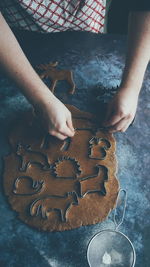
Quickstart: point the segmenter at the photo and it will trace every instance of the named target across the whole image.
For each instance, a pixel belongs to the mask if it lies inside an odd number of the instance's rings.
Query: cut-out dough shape
[[[78,161],[73,158],[64,156],[64,157],[59,158],[55,163],[53,169],[54,169],[54,173],[56,177],[56,178],[67,179],[75,179],[79,176],[80,176],[82,171],[80,165]]]
[[[53,94],[55,89],[57,81],[66,80],[71,86],[70,90],[69,91],[70,94],[74,94],[75,88],[75,84],[73,80],[73,76],[72,71],[68,70],[59,70],[55,68],[58,64],[58,62],[51,62],[48,64],[41,64],[35,67],[38,69],[43,71],[44,72],[40,74],[41,79],[46,78],[50,78],[50,79],[52,83],[50,89],[53,92]]]
[[[21,176],[17,178],[16,179],[14,183],[13,190],[13,192],[14,194],[24,196],[37,194],[37,193],[41,192],[41,189],[42,191],[44,185],[44,181],[40,180],[41,181],[37,180],[33,180],[32,177],[28,176]]]
[[[93,137],[89,142],[90,146],[89,144],[89,157],[92,159],[97,159],[101,160],[105,159],[106,155],[107,155],[106,150],[110,149],[111,145],[109,141],[108,140],[103,138]]]
[[[67,221],[67,213],[73,204],[74,205],[78,205],[78,198],[75,192],[69,192],[65,195],[67,196],[44,196],[43,198],[39,198],[34,201],[31,205],[30,208],[30,212],[31,216],[37,216],[41,215],[43,219],[48,219],[48,216],[51,211],[55,211],[60,213],[62,223]]]
[[[20,143],[17,146],[16,154],[21,158],[21,165],[19,169],[21,171],[26,172],[26,171],[28,167],[31,163],[38,164],[44,169],[42,170],[46,170],[50,169],[50,164],[48,162],[46,155],[45,155],[40,152],[35,151],[31,150],[30,146],[28,145],[24,145]]]
[[[105,196],[106,194],[105,182],[109,181],[108,180],[108,170],[105,166],[99,165],[97,165],[97,173],[93,175],[81,178],[82,179],[79,179],[80,192],[80,196],[83,197],[85,197],[86,194],[91,193],[99,192],[101,194]],[[101,174],[102,172],[102,176]]]

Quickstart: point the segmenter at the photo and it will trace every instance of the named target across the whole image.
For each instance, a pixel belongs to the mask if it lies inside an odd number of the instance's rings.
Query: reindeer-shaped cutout
[[[48,162],[47,156],[40,152],[35,151],[31,150],[30,146],[28,145],[24,145],[20,143],[17,146],[16,154],[21,158],[21,165],[19,169],[21,171],[25,172],[30,164],[34,163],[35,164],[39,164],[42,168],[44,170],[49,170],[50,168],[50,164]]]
[[[40,216],[44,219],[48,219],[49,214],[51,211],[55,211],[59,213],[62,222],[66,222],[67,220],[67,213],[73,204],[74,205],[78,205],[78,200],[76,192],[69,192],[64,196],[52,196],[52,195],[41,198],[36,199],[30,206],[30,215],[33,216],[37,216],[42,215]]]
[[[55,89],[57,81],[66,80],[71,86],[70,90],[69,88],[69,93],[72,94],[74,93],[75,89],[75,84],[73,80],[73,75],[71,71],[69,70],[60,70],[56,69],[56,67],[58,64],[58,62],[51,62],[47,64],[41,64],[35,67],[38,69],[43,71],[44,72],[40,74],[41,79],[46,78],[50,78],[50,79],[52,83],[50,89],[52,92],[53,94]]]
[[[102,160],[105,159],[106,155],[107,155],[106,150],[108,150],[111,146],[110,142],[107,139],[103,138],[93,137],[89,142],[89,158],[94,159]]]
[[[44,181],[42,180],[33,180],[32,177],[28,176],[20,176],[15,179],[13,189],[13,193],[17,195],[26,196],[33,195],[38,193],[41,192],[42,189],[44,185]]]
[[[108,180],[108,170],[105,166],[101,165],[97,165],[96,167],[97,169],[97,173],[93,175],[86,177],[80,178],[79,181],[79,192],[80,197],[84,197],[86,194],[91,193],[99,192],[100,194],[104,196],[106,195],[105,182],[109,181]]]

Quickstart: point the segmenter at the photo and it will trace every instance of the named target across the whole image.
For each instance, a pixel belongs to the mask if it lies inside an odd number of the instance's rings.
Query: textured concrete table
[[[34,36],[26,34],[19,40],[23,43],[23,47],[33,65],[54,61],[60,62],[59,67],[73,70],[75,82],[77,88],[74,96],[67,96],[66,91],[67,84],[64,82],[59,83],[56,91],[58,96],[63,102],[73,104],[83,110],[94,112],[98,112],[96,108],[96,88],[102,85],[111,89],[106,91],[108,97],[113,93],[111,87],[119,84],[124,63],[126,44],[126,38],[121,36],[101,35],[86,33],[71,33],[67,32],[43,37],[35,35]],[[150,241],[150,230],[149,221],[150,207],[149,203],[150,199],[150,140],[149,136],[150,122],[150,68],[146,73],[142,91],[140,97],[137,115],[134,125],[124,134],[116,134],[118,163],[119,163],[118,176],[122,188],[126,189],[128,193],[127,209],[124,222],[120,230],[127,235],[132,240],[136,250],[137,256],[136,267],[150,267],[150,255],[149,251]],[[16,213],[12,211],[3,193],[2,184],[2,177],[3,161],[1,160],[0,164],[1,172],[0,201],[0,267],[49,267],[87,267],[86,252],[88,243],[92,236],[102,229],[109,228],[114,229],[114,225],[112,221],[112,215],[103,223],[91,226],[83,227],[71,231],[51,233],[39,232],[29,227],[17,219]],[[21,112],[30,108],[29,104],[16,87],[7,77],[1,74],[0,83],[0,154],[1,158],[9,151],[9,147],[6,134],[9,125],[13,124],[14,119],[19,116]]]

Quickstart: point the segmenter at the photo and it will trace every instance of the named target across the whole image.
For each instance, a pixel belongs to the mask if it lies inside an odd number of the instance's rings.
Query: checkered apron
[[[2,0],[0,4],[1,11],[10,26],[13,27],[26,30],[42,32],[57,32],[69,30],[78,31],[90,31],[98,33],[100,32],[103,33],[104,31],[104,25],[106,5],[106,0]]]

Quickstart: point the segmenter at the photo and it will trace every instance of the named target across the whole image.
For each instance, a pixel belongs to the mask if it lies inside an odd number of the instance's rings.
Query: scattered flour
[[[44,251],[40,250],[39,253],[45,260],[48,264],[50,267],[58,267],[62,266],[61,263],[60,265],[56,259],[49,258]]]
[[[112,249],[110,253],[113,263],[114,264],[116,264],[116,266],[123,266],[123,259],[122,254],[121,254],[117,251],[114,249]]]
[[[109,265],[107,264],[111,264],[111,257],[106,251],[103,256],[103,260],[102,258],[104,264]]]
[[[122,260],[122,255],[115,250],[113,249],[109,252],[111,253],[108,253],[107,250],[104,254],[102,258],[102,262],[104,265],[108,265],[111,266],[111,264],[116,264],[116,266],[122,266],[123,262],[122,263],[123,258]]]

